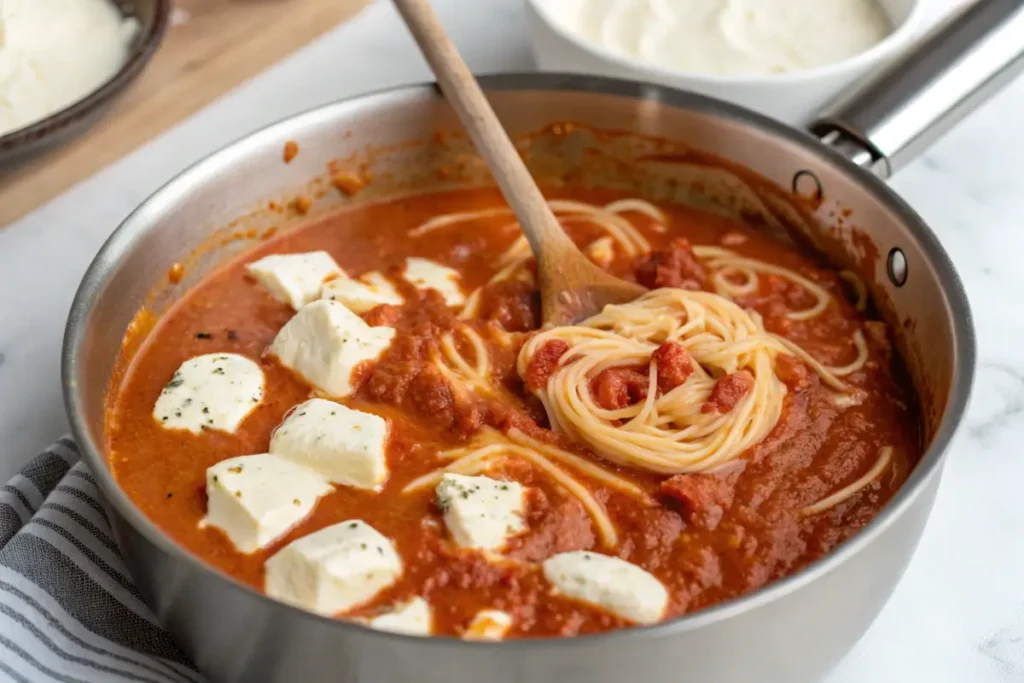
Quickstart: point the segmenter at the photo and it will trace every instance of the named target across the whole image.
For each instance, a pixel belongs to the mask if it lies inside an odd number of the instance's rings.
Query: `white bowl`
[[[885,39],[866,51],[842,61],[813,69],[768,75],[719,76],[688,73],[656,66],[616,53],[573,33],[553,16],[549,7],[560,0],[525,0],[530,38],[539,67],[543,70],[603,75],[655,83],[703,94],[735,103],[792,125],[805,125],[828,104],[858,81],[882,68],[906,49],[918,35],[927,0],[878,0],[895,28]]]

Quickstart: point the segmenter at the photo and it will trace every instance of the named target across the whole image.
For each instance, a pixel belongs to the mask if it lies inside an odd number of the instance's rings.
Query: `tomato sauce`
[[[401,579],[351,615],[368,615],[417,594],[432,603],[435,634],[459,634],[479,609],[503,609],[516,618],[510,637],[572,635],[627,626],[625,622],[596,608],[553,595],[535,564],[560,551],[590,549],[617,555],[653,573],[669,590],[668,619],[759,589],[823,556],[866,524],[901,485],[921,454],[918,407],[898,354],[893,353],[885,328],[845,300],[840,278],[799,253],[730,219],[682,206],[664,206],[667,227],[641,214],[625,214],[652,244],[655,254],[641,262],[618,257],[608,268],[619,276],[673,286],[708,287],[700,264],[675,250],[680,237],[695,245],[725,246],[743,255],[792,269],[827,289],[835,298],[822,315],[806,321],[788,319],[786,313],[807,308],[814,298],[784,279],[763,275],[758,289],[737,302],[762,314],[767,329],[795,341],[824,364],[840,366],[857,357],[851,336],[863,329],[871,352],[866,366],[845,378],[863,397],[858,405],[837,406],[831,393],[803,363],[786,358],[776,370],[789,389],[780,421],[767,437],[721,475],[656,476],[601,464],[645,488],[655,502],[649,505],[580,474],[619,530],[619,547],[605,548],[582,504],[529,463],[512,462],[503,471],[530,488],[526,531],[503,551],[511,562],[491,562],[478,553],[457,548],[447,539],[431,486],[407,495],[400,490],[411,481],[444,465],[437,453],[466,444],[481,427],[517,428],[586,454],[550,432],[543,410],[514,371],[519,344],[509,349],[485,335],[490,325],[515,333],[539,327],[539,294],[526,283],[508,281],[485,289],[476,326],[485,337],[500,390],[498,398],[480,402],[452,389],[428,362],[439,335],[452,328],[455,314],[434,293],[421,294],[396,276],[407,255],[428,258],[460,270],[465,293],[485,284],[496,271],[495,263],[518,235],[507,217],[483,218],[414,239],[408,231],[434,216],[503,205],[496,190],[460,190],[398,199],[322,217],[276,238],[208,276],[167,313],[139,349],[109,403],[106,447],[116,480],[143,512],[181,546],[235,579],[261,589],[265,559],[294,539],[345,519],[362,519],[394,541],[406,567]],[[361,370],[362,386],[347,405],[384,416],[391,424],[387,458],[391,476],[380,493],[340,487],[320,500],[310,517],[270,548],[244,556],[216,529],[203,527],[206,468],[229,457],[267,452],[271,432],[291,407],[309,398],[310,388],[263,353],[294,311],[275,300],[246,275],[245,264],[267,254],[311,251],[326,249],[351,277],[376,269],[390,276],[407,301],[402,307],[378,307],[364,316],[370,323],[395,326],[398,335],[382,359]],[[179,365],[192,356],[229,351],[259,361],[266,376],[265,399],[233,435],[209,431],[199,435],[163,429],[152,416],[154,401]],[[805,517],[799,511],[865,475],[886,445],[894,449],[893,461],[881,477],[848,500],[820,515]],[[689,358],[670,348],[664,350],[667,384],[686,380]],[[556,190],[548,195],[601,204],[621,197],[606,191]],[[594,227],[572,219],[565,228],[583,246],[595,237]],[[738,387],[724,387],[709,409],[726,410]],[[609,401],[633,400],[628,389],[609,386]]]

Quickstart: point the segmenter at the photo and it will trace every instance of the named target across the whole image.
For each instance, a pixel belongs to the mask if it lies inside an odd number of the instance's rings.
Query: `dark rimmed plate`
[[[83,132],[103,114],[109,107],[129,86],[143,70],[161,43],[170,20],[171,0],[114,0],[125,15],[135,17],[141,25],[127,62],[112,78],[84,98],[40,121],[0,137],[0,168],[8,169],[43,151],[64,143]]]

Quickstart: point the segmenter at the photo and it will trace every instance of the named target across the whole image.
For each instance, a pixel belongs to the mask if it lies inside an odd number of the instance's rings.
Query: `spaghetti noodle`
[[[565,223],[584,221],[602,230],[606,234],[587,247],[587,251],[602,254],[594,259],[605,268],[617,252],[625,258],[634,259],[650,251],[650,243],[622,214],[628,212],[640,213],[660,223],[665,223],[664,214],[656,207],[645,201],[637,199],[626,199],[610,203],[602,207],[572,200],[550,200],[549,205],[554,213]],[[496,263],[498,270],[484,287],[508,280],[518,280],[535,284],[533,273],[527,267],[533,257],[526,238],[520,234]],[[436,230],[471,221],[513,215],[512,210],[495,208],[469,212],[441,215],[423,223],[410,231],[410,237],[420,237]],[[459,317],[464,321],[478,317],[483,287],[471,292]],[[518,223],[509,223],[504,228],[518,228]]]
[[[553,428],[577,441],[587,443],[598,455],[618,464],[666,475],[706,471],[736,458],[771,432],[780,417],[786,388],[773,371],[777,354],[796,353],[816,370],[826,384],[842,390],[847,386],[838,378],[863,364],[867,349],[862,336],[858,337],[858,359],[843,368],[826,367],[790,341],[766,331],[759,316],[714,293],[661,288],[629,304],[606,307],[604,311],[576,326],[549,329],[533,337],[521,350],[516,370],[526,379],[532,358],[547,343],[559,339],[568,349],[537,395],[543,404]],[[593,395],[591,381],[607,369],[649,367],[645,399],[632,405],[611,409],[600,404]],[[659,394],[657,364],[651,356],[665,342],[679,344],[693,359],[691,375],[677,387]],[[720,378],[744,370],[754,378],[749,391],[725,414],[705,408]]]
[[[545,343],[560,339],[570,348],[544,386],[536,391],[555,430],[591,447],[598,455],[614,463],[665,475],[711,471],[734,460],[765,437],[779,421],[787,389],[774,370],[777,355],[788,354],[806,363],[835,394],[833,401],[838,408],[860,405],[864,393],[841,379],[864,368],[870,353],[862,330],[851,335],[857,356],[845,366],[826,366],[795,342],[767,331],[758,312],[742,309],[736,302],[761,291],[763,276],[780,277],[796,285],[814,299],[808,307],[786,313],[786,319],[802,323],[823,316],[834,298],[827,288],[791,269],[751,258],[719,246],[693,246],[693,253],[707,272],[713,293],[670,289],[657,290],[631,304],[611,307],[577,326],[544,331],[530,339],[521,350],[517,369],[524,380],[530,360]],[[549,203],[564,225],[583,221],[604,231],[583,250],[600,266],[608,269],[619,255],[635,260],[651,252],[648,240],[621,214],[634,211],[662,224],[666,221],[660,210],[645,201],[629,199],[598,206],[576,201],[554,200]],[[500,392],[490,375],[486,346],[476,330],[464,324],[442,336],[436,363],[447,381],[488,397]],[[463,322],[479,317],[483,288],[512,278],[535,286],[530,247],[521,234],[495,263],[497,271],[484,286],[473,291],[459,317]],[[603,407],[592,393],[592,381],[606,369],[647,367],[644,399],[622,407]],[[659,394],[657,366],[651,355],[665,342],[679,343],[695,360],[693,374],[682,384]],[[490,455],[516,453],[526,458],[543,457],[539,444],[524,445],[521,433],[518,444],[493,444],[459,455],[452,466],[475,471],[490,466]],[[739,402],[723,413],[704,409],[720,378],[743,370],[753,376],[753,384]],[[513,215],[509,209],[488,209],[479,211],[439,216],[412,230],[414,237],[468,221]],[[843,501],[878,477],[875,472],[803,511],[814,515]],[[859,279],[845,272],[840,275],[854,288],[858,312],[867,309],[867,290]],[[517,342],[518,335],[495,329],[495,340],[507,346]],[[875,469],[884,470],[890,458],[884,450]],[[580,497],[591,514],[599,517],[592,502]],[[456,344],[457,333],[467,344]],[[510,222],[503,229],[519,228]]]
[[[436,485],[446,473],[476,475],[498,468],[505,459],[519,459],[535,466],[577,499],[591,517],[602,540],[610,548],[618,544],[618,534],[606,510],[587,487],[564,468],[568,467],[640,500],[645,504],[651,504],[649,496],[640,488],[626,479],[592,463],[584,458],[531,438],[518,429],[512,429],[506,436],[492,429],[484,429],[472,446],[443,452],[440,457],[451,462],[447,466],[418,478],[406,485],[402,491],[408,493]]]
[[[628,305],[612,306],[577,326],[556,328],[538,334],[523,347],[518,364],[519,375],[525,378],[532,356],[545,344],[555,339],[567,343],[569,349],[538,394],[554,429],[589,445],[599,455],[618,464],[667,475],[703,471],[729,461],[765,437],[779,419],[786,388],[772,370],[773,355],[782,349],[754,318],[723,297],[714,294],[673,289],[657,290]],[[637,404],[610,410],[598,404],[591,392],[591,380],[605,369],[649,366],[646,398]],[[683,383],[659,397],[656,363],[651,360],[653,352],[664,342],[678,342],[694,359],[693,374]],[[753,374],[753,387],[734,409],[725,415],[702,411],[719,377],[745,369]]]
[[[476,331],[467,325],[461,324],[446,332],[439,338],[438,349],[432,360],[443,376],[456,387],[466,386],[485,395],[493,392],[493,386],[490,380],[491,371],[489,355],[484,341]],[[458,332],[473,351],[472,362],[460,351],[455,336]]]
[[[738,255],[724,248],[708,246],[695,246],[692,251],[713,273],[712,279],[717,293],[728,298],[750,294],[758,290],[758,274],[762,273],[782,277],[799,285],[815,298],[815,304],[806,310],[789,312],[787,316],[790,320],[803,321],[813,318],[824,312],[832,298],[829,292],[819,285],[789,269]],[[744,279],[741,284],[734,283],[729,276],[739,276]]]
[[[883,447],[880,452],[878,460],[868,472],[860,478],[827,497],[813,504],[802,509],[801,513],[805,516],[812,516],[820,514],[839,505],[849,499],[876,480],[888,466],[892,459],[893,449],[889,447]]]

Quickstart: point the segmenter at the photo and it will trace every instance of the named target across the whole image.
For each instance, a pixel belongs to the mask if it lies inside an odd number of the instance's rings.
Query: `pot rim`
[[[515,648],[523,651],[583,646],[613,639],[624,641],[635,638],[670,637],[711,625],[773,602],[828,574],[866,547],[910,507],[934,475],[938,475],[950,444],[965,415],[973,383],[976,361],[976,342],[972,315],[964,287],[940,241],[919,215],[884,182],[805,133],[738,106],[671,87],[604,77],[569,74],[520,72],[480,76],[483,90],[504,91],[552,90],[612,95],[661,103],[751,125],[811,152],[845,172],[897,214],[921,245],[938,275],[952,310],[955,352],[952,388],[940,424],[922,458],[890,502],[865,527],[827,555],[796,572],[745,595],[666,622],[568,638],[522,639],[496,643],[472,642],[446,637],[425,638],[375,630],[350,621],[317,615],[273,599],[210,566],[174,542],[143,514],[116,482],[99,446],[91,439],[76,378],[84,332],[111,269],[149,229],[150,219],[205,177],[225,168],[263,137],[276,137],[279,130],[301,127],[319,120],[339,118],[348,110],[431,95],[440,97],[433,82],[387,88],[329,103],[280,120],[237,139],[186,168],[143,201],[110,235],[88,268],[77,291],[67,321],[61,358],[63,394],[70,425],[83,459],[90,468],[110,506],[151,544],[194,569],[219,577],[225,590],[245,591],[271,609],[293,611],[290,616],[320,622],[321,627],[368,633],[378,638],[421,643],[431,647]]]

